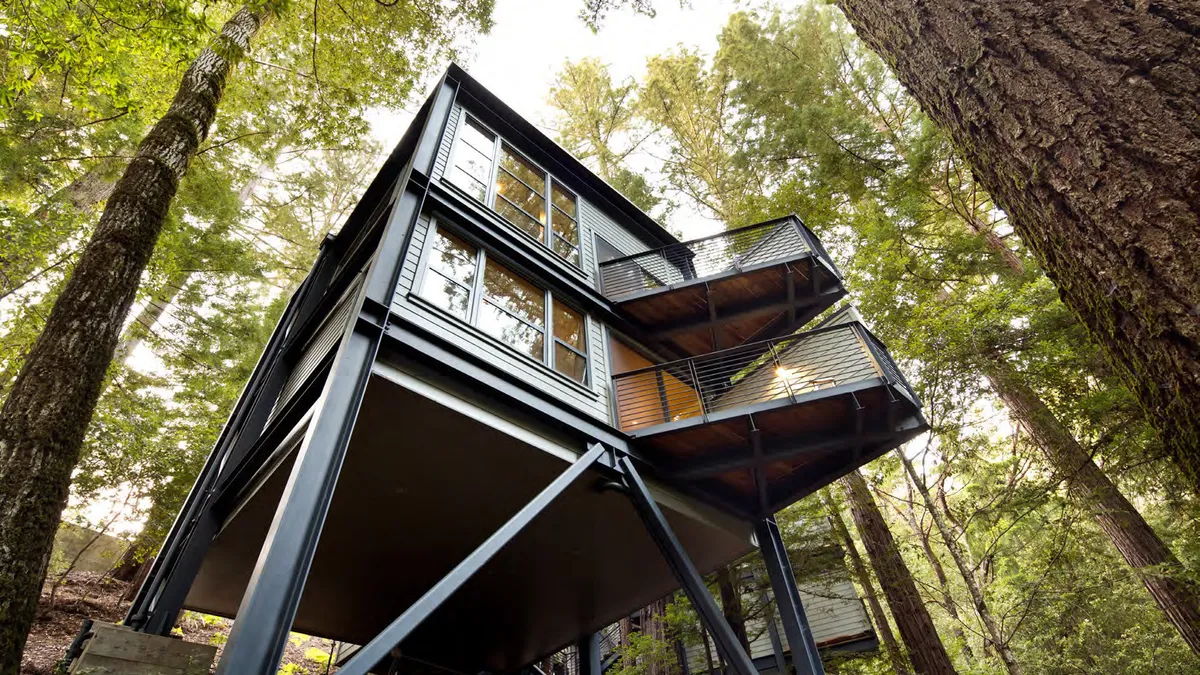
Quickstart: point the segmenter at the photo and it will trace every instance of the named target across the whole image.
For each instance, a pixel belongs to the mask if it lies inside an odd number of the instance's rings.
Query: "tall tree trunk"
[[[910,572],[903,560],[883,517],[872,497],[865,481],[857,471],[853,471],[840,481],[861,539],[887,599],[898,629],[906,646],[912,666],[918,675],[950,675],[956,672],[927,610],[922,602]]]
[[[929,535],[917,518],[910,500],[903,516],[917,536],[924,554],[934,572],[944,604],[948,614],[952,620],[952,632],[963,648],[963,654],[968,662],[974,659],[974,655],[967,637],[962,628],[962,622],[944,567],[932,548]]]
[[[1177,575],[1182,569],[1178,560],[1134,507],[1095,463],[1087,452],[1022,377],[999,358],[994,358],[986,369],[987,376],[997,394],[1043,452],[1051,466],[1066,480],[1073,493],[1083,500],[1096,522],[1125,560],[1140,577],[1150,594],[1180,635],[1196,654],[1200,654],[1200,591]]]
[[[16,675],[52,547],[55,529],[67,499],[71,475],[125,319],[179,183],[210,128],[229,75],[267,15],[266,5],[256,10],[241,8],[227,21],[213,45],[203,50],[189,67],[168,110],[141,143],[114,190],[92,235],[0,411],[0,675]]]
[[[723,566],[716,571],[716,578],[723,614],[727,622],[744,649],[749,653],[749,643],[745,623],[745,617],[741,598],[740,585],[734,577],[731,566]]]
[[[897,452],[912,483],[922,498],[936,525],[948,552],[956,565],[972,599],[974,608],[1007,672],[1011,675],[1021,675],[1022,671],[1001,626],[990,609],[973,569],[944,516],[937,507],[922,477],[918,474],[909,458],[902,452]]]
[[[1200,308],[1200,195],[1196,174],[1200,158],[1200,10],[1185,0],[1097,3],[1084,0],[837,0],[860,36],[890,64],[902,82],[969,160],[979,181],[1009,215],[1014,229],[1035,253],[1067,303],[1112,356],[1183,471],[1200,492]]]
[[[867,568],[861,557],[836,504],[826,489],[820,491],[821,498],[829,514],[829,518],[835,533],[850,561],[855,577],[863,591],[880,640],[896,675],[909,675],[905,659],[885,614]]]

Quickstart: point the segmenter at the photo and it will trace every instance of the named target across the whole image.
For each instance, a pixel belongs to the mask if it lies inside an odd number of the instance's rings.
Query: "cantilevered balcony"
[[[881,343],[857,320],[615,375],[612,382],[618,426],[633,437],[639,450],[664,470],[664,478],[748,514],[771,513],[921,433],[927,428],[916,396]]]
[[[680,243],[605,262],[600,265],[601,291],[651,338],[679,356],[692,356],[793,332],[845,295],[840,274],[818,239],[796,216],[790,216],[700,239]]]

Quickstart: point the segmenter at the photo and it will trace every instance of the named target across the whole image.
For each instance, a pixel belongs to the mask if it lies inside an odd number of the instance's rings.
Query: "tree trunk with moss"
[[[61,511],[66,504],[72,472],[124,322],[182,176],[211,128],[227,79],[267,15],[264,10],[240,9],[228,20],[213,44],[201,52],[189,67],[166,114],[153,126],[116,184],[97,225],[0,411],[0,675],[16,675],[43,581]]]
[[[932,619],[922,601],[910,572],[906,565],[879,509],[872,497],[865,481],[857,471],[853,471],[840,481],[858,531],[874,570],[887,599],[898,629],[907,648],[911,664],[918,675],[954,675],[956,671],[938,634]]]
[[[1200,248],[1200,107],[1200,8],[1181,0],[1099,3],[1082,0],[931,0],[924,2],[881,0],[836,0],[863,39],[882,56],[929,115],[949,133],[987,191],[1009,215],[1014,229],[1036,254],[1065,301],[1112,356],[1183,471],[1200,491],[1200,265],[1196,253]]]
[[[1095,463],[1088,453],[1022,377],[997,357],[985,371],[997,394],[1042,451],[1049,463],[1085,505],[1099,526],[1143,583],[1168,620],[1195,653],[1200,654],[1200,592],[1186,580],[1180,562],[1129,501]]]
[[[851,568],[862,590],[876,627],[876,631],[896,675],[909,675],[904,656],[890,626],[867,568],[851,536],[838,507],[825,488],[820,493],[823,502],[829,514],[829,518],[835,533],[851,563]]]

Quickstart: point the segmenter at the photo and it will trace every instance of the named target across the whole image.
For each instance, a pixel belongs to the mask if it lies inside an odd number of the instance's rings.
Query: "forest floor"
[[[129,603],[120,600],[128,589],[128,584],[96,573],[74,572],[57,588],[53,605],[50,604],[50,583],[45,586],[23,657],[21,675],[52,675],[78,631],[84,619],[117,623],[124,618]],[[328,667],[329,656],[335,647],[329,640],[293,633],[286,646],[279,675],[325,675],[338,669]],[[219,657],[233,622],[219,617],[185,611],[174,634],[190,642],[216,645]]]

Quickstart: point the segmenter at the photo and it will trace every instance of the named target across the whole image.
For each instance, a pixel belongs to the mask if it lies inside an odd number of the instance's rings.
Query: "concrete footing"
[[[91,634],[80,655],[72,664],[69,671],[70,675],[208,675],[216,653],[216,647],[186,642],[179,639],[137,632],[123,626],[98,622],[92,625]]]

